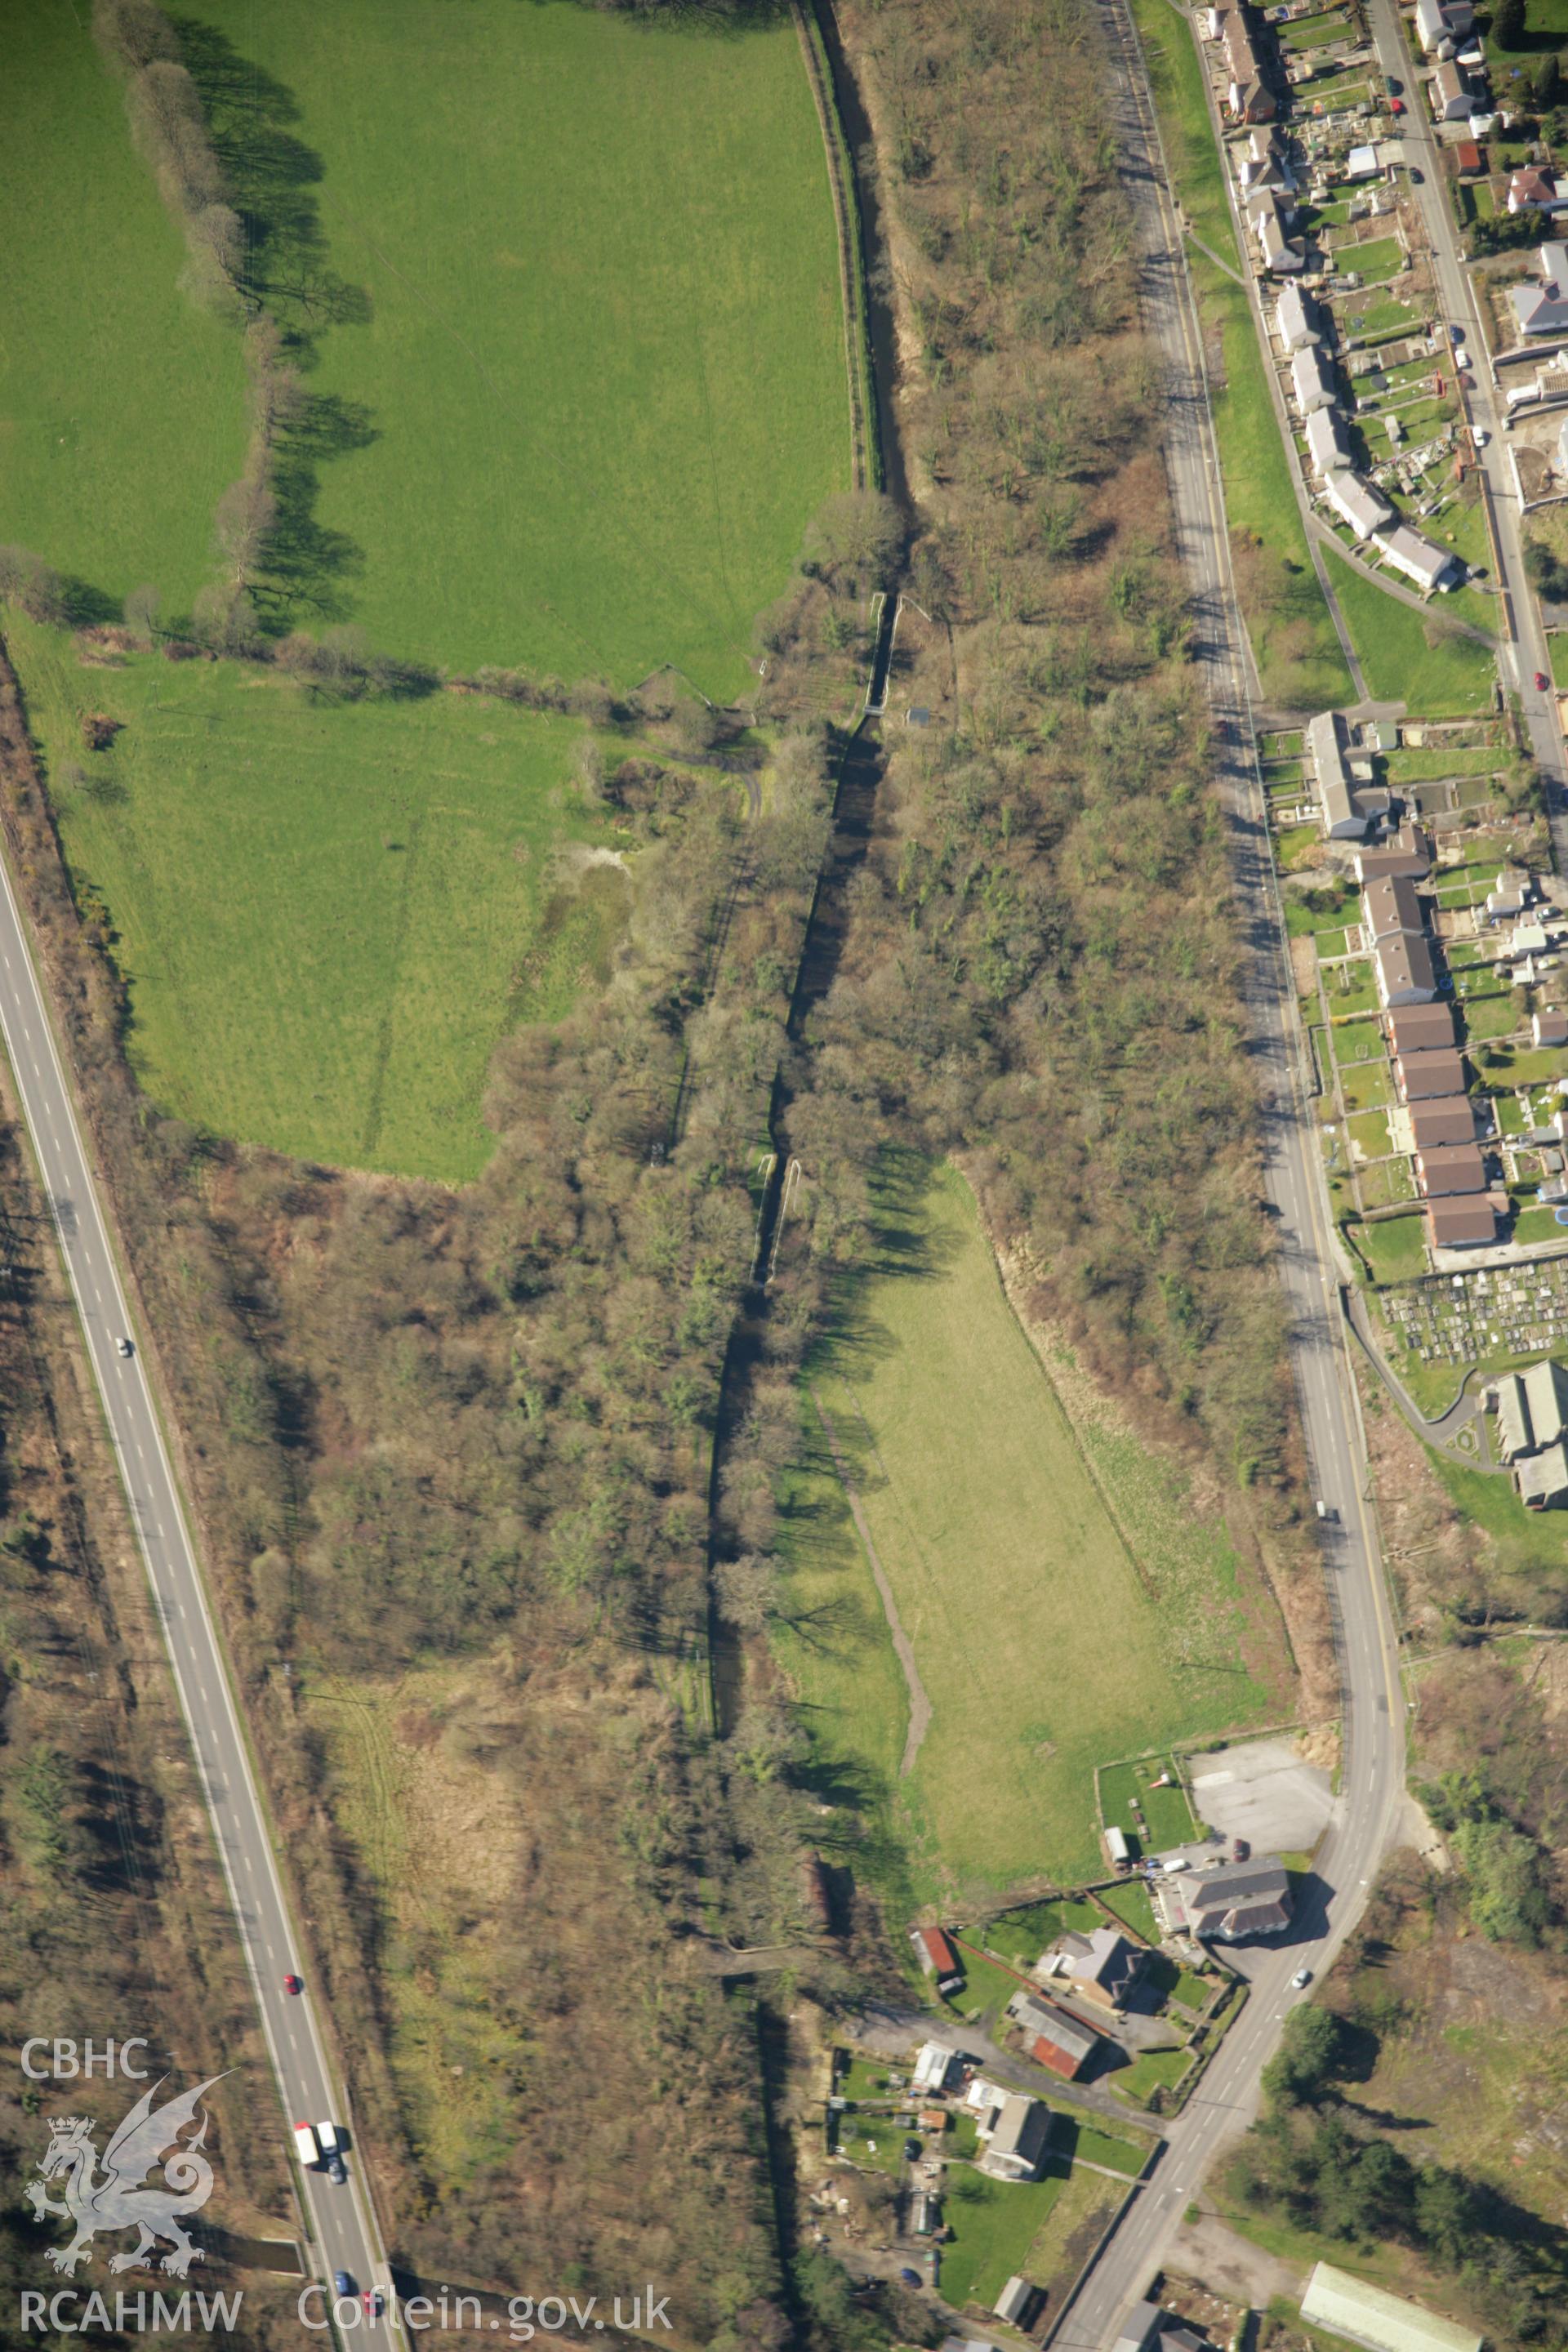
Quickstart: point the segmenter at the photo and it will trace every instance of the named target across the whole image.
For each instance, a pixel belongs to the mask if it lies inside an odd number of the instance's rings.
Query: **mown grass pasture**
[[[827,494],[849,487],[848,394],[835,227],[823,142],[795,26],[786,16],[745,30],[639,22],[556,0],[316,5],[316,0],[199,0],[185,53],[214,101],[220,142],[263,219],[282,210],[269,171],[281,137],[293,159],[288,203],[309,202],[315,242],[308,267],[342,293],[337,324],[309,319],[321,358],[310,388],[353,428],[317,467],[310,525],[320,600],[390,650],[462,667],[489,661],[627,686],[670,661],[719,699],[744,687],[756,612],[783,590],[806,520]],[[282,232],[257,261],[265,299],[287,307]]]
[[[810,1367],[805,1390],[815,1444],[785,1511],[789,1616],[800,1630],[781,1638],[815,1740],[820,1784],[854,1798],[878,1824],[870,1865],[925,1900],[984,1895],[1046,1874],[1071,1884],[1098,1869],[1095,1764],[1184,1735],[1257,1719],[1266,1696],[1244,1660],[1249,1627],[1239,1564],[1221,1528],[1196,1507],[1182,1478],[1120,1425],[1080,1417],[1076,1426],[1007,1304],[968,1188],[957,1173],[906,1162],[889,1172],[882,1198],[883,1267],[845,1307],[837,1335]],[[873,1579],[844,1510],[819,1411],[826,1411],[894,1595],[933,1713],[910,1774],[900,1776],[909,1706]]]
[[[23,544],[115,605],[137,584],[153,583],[173,609],[186,608],[212,566],[213,512],[224,487],[239,470],[247,432],[240,341],[233,330],[198,310],[179,289],[185,247],[130,138],[121,96],[86,30],[89,12],[56,0],[0,0],[0,44],[6,64],[0,93],[0,214],[5,221],[5,329],[0,339],[0,540]]]
[[[167,1111],[219,1132],[309,1159],[461,1182],[479,1172],[490,1145],[479,1111],[489,1058],[504,1028],[520,1018],[555,1018],[604,962],[627,906],[625,877],[609,866],[557,882],[552,851],[596,829],[568,784],[580,724],[447,693],[412,702],[325,703],[269,670],[141,656],[118,668],[83,668],[71,638],[10,617],[6,624],[79,893],[102,900],[131,997],[131,1059],[150,1096]],[[109,751],[86,752],[80,721],[89,712],[121,722]]]

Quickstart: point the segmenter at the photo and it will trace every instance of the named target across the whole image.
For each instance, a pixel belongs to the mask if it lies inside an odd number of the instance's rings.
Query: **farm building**
[[[1302,2320],[1373,2352],[1482,2352],[1483,2336],[1470,2329],[1433,2315],[1421,2306],[1360,2280],[1332,2265],[1321,2262],[1315,2265],[1300,2306]]]
[[[1042,2292],[1018,2274],[1008,2279],[993,2308],[994,2316],[1026,2330]]]
[[[923,1973],[936,1979],[939,1991],[945,1993],[963,1988],[963,1973],[953,1946],[945,1933],[940,1927],[916,1927],[910,1930],[910,1939]]]
[[[1050,2002],[1022,1989],[1007,2002],[1006,2014],[1028,2039],[1033,2056],[1049,2070],[1068,2080],[1075,2080],[1092,2056],[1100,2038],[1093,2029]]]

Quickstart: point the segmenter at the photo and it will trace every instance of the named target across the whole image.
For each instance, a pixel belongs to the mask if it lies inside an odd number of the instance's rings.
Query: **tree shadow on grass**
[[[649,33],[686,32],[733,37],[770,27],[789,20],[789,0],[591,0],[597,13],[617,16]],[[554,0],[528,0],[528,5],[538,7],[554,5]]]
[[[317,192],[325,172],[321,158],[297,133],[300,105],[287,87],[237,50],[221,31],[190,16],[174,18],[182,56],[198,89],[215,148],[243,226],[246,248],[241,290],[281,329],[287,363],[307,377],[319,362],[319,338],[330,327],[367,323],[373,312],[368,292],[332,269]],[[256,588],[263,628],[280,635],[301,619],[336,623],[353,610],[349,583],[363,570],[363,551],[349,535],[323,525],[317,517],[321,466],[369,447],[378,437],[368,405],[334,394],[308,391],[276,436],[270,483],[278,507]]]

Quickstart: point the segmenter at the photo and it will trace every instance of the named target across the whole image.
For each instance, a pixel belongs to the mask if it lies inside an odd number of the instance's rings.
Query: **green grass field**
[[[595,831],[566,784],[580,725],[446,693],[415,703],[319,704],[270,672],[140,657],[121,669],[82,669],[69,637],[14,620],[6,625],[76,878],[105,900],[132,993],[132,1058],[149,1094],[174,1113],[226,1134],[309,1158],[461,1181],[481,1167],[491,1141],[479,1114],[487,1065],[502,1029],[521,1016],[555,1016],[602,958],[625,904],[625,881],[605,867],[578,894],[552,898],[549,856],[555,842]],[[85,709],[124,720],[111,752],[85,754],[79,723]]]
[[[827,494],[848,487],[850,448],[843,318],[826,160],[796,34],[787,16],[747,32],[644,23],[555,0],[519,8],[515,0],[347,0],[325,9],[314,0],[200,0],[193,13],[227,44],[240,78],[260,68],[299,110],[288,130],[321,163],[312,192],[332,272],[369,295],[370,320],[327,329],[311,391],[369,405],[372,441],[321,464],[316,522],[350,543],[327,586],[347,613],[386,648],[450,665],[500,662],[628,685],[669,660],[720,698],[743,687],[755,613],[784,589],[806,520]]]
[[[1372,1268],[1373,1279],[1383,1285],[1414,1278],[1426,1271],[1426,1223],[1423,1214],[1414,1213],[1355,1226],[1353,1233],[1354,1243]]]
[[[1447,1454],[1428,1447],[1429,1460],[1457,1508],[1493,1539],[1497,1569],[1505,1576],[1528,1579],[1538,1572],[1560,1573],[1563,1557],[1563,1525],[1559,1513],[1530,1511],[1520,1499],[1511,1479],[1465,1468]]]
[[[241,346],[235,331],[199,311],[178,289],[185,249],[130,140],[121,96],[85,30],[89,11],[63,0],[0,0],[0,44],[6,64],[0,93],[0,213],[6,222],[5,330],[0,338],[0,540],[24,544],[118,604],[134,585],[153,582],[174,608],[186,605],[210,569],[213,512],[223,487],[239,472],[246,436]]]
[[[1034,2242],[1065,2187],[1060,2174],[1030,2183],[1002,2183],[973,2171],[956,2176],[943,2202],[942,2219],[952,2230],[952,2241],[942,2249],[940,2284],[944,2301],[956,2309],[973,2301],[990,2308],[1011,2275],[1025,2268]]]
[[[1372,695],[1378,699],[1403,700],[1412,715],[1426,718],[1457,717],[1489,708],[1496,664],[1491,650],[1471,639],[1437,634],[1436,643],[1427,643],[1428,621],[1441,625],[1443,603],[1439,599],[1427,616],[1387,593],[1333,555],[1331,574]]]
[[[1316,708],[1347,699],[1352,689],[1329,610],[1312,570],[1245,288],[1191,246],[1187,258],[1205,326],[1218,327],[1223,341],[1225,383],[1211,394],[1228,520],[1233,534],[1248,534],[1260,543],[1262,559],[1237,561],[1237,587],[1267,699],[1300,708]],[[1132,0],[1173,179],[1199,236],[1235,268],[1236,251],[1220,161],[1211,131],[1199,62],[1185,19],[1160,0]]]
[[[876,1822],[880,1849],[869,1865],[921,1899],[981,1897],[1045,1873],[1066,1884],[1099,1870],[1092,1769],[1101,1759],[1258,1717],[1266,1695],[1240,1658],[1247,1630],[1238,1564],[1219,1525],[1196,1514],[1180,1476],[1121,1426],[1074,1424],[1007,1307],[967,1188],[952,1170],[930,1180],[908,1163],[889,1172],[880,1199],[886,1265],[843,1310],[837,1338],[817,1353],[807,1383],[831,1414],[934,1710],[911,1774],[897,1778],[909,1708],[868,1564],[849,1531],[818,1424],[813,1456],[785,1503],[789,1613],[810,1632],[781,1637],[815,1738],[817,1783],[853,1800]],[[1101,1496],[1110,1495],[1135,1556]]]

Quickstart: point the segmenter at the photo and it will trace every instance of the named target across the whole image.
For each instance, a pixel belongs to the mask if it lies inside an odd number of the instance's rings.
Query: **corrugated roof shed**
[[[1375,2352],[1481,2352],[1483,2338],[1478,2332],[1434,2315],[1415,2304],[1360,2280],[1321,2261],[1315,2267],[1300,2305],[1301,2317],[1310,2324],[1322,2326]]]

